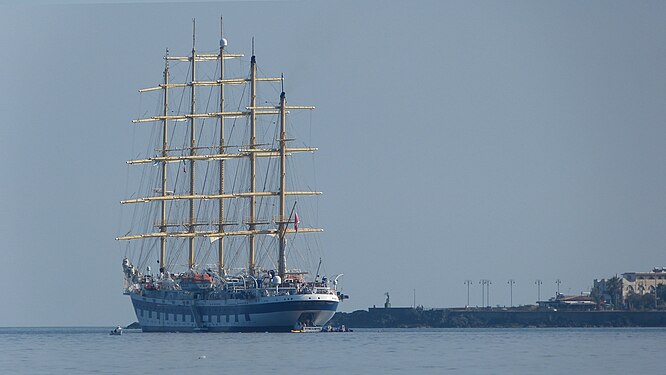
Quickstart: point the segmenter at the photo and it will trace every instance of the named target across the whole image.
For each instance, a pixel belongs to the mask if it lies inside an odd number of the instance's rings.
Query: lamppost
[[[515,286],[515,280],[513,279],[509,279],[507,283],[510,285],[510,306],[513,307],[512,296],[512,289],[514,284]]]
[[[561,281],[562,280],[558,279],[554,282],[557,284],[557,293],[556,298],[559,297],[560,293],[560,287]]]
[[[470,303],[470,286],[472,282],[472,280],[465,280],[464,283],[465,284],[467,285],[467,301],[466,308],[469,307]]]
[[[489,286],[491,283],[491,281],[487,279],[481,279],[478,283],[482,285],[482,307],[485,303],[486,306],[490,306],[489,293]]]
[[[538,297],[537,302],[541,300],[540,297],[540,287],[543,283],[542,280],[538,279],[535,282],[536,286],[537,284],[538,292]]]

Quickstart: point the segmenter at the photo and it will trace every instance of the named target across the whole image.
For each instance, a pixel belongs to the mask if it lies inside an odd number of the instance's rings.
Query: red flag
[[[299,218],[297,213],[295,211],[295,215],[294,228],[296,233],[298,230],[298,225],[300,222]]]

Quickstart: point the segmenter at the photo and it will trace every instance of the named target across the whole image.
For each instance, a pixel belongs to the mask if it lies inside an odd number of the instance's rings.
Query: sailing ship
[[[227,42],[221,31],[219,49],[203,53],[197,52],[194,31],[191,55],[171,56],[167,48],[162,83],[138,92],[158,94],[159,107],[155,116],[143,116],[132,123],[149,123],[154,126],[152,155],[126,163],[143,167],[139,197],[122,200],[121,204],[135,206],[131,230],[116,240],[127,241],[126,255],[122,262],[124,274],[124,293],[130,297],[143,332],[168,331],[209,331],[218,332],[271,331],[288,332],[296,327],[323,326],[331,319],[341,301],[349,297],[338,291],[338,275],[330,278],[320,277],[321,257],[314,274],[287,264],[287,254],[297,254],[296,240],[323,230],[300,225],[296,198],[321,195],[321,192],[292,190],[299,180],[287,179],[294,172],[288,163],[294,155],[315,152],[316,148],[291,146],[295,140],[287,136],[292,113],[315,109],[311,106],[287,105],[283,77],[259,77],[253,42],[249,70],[244,76],[226,77],[225,60],[243,59],[243,54],[227,53]],[[258,104],[258,87],[265,84],[280,85],[280,97]],[[183,82],[172,82],[170,68],[177,63],[180,71],[187,70]],[[208,77],[199,73],[203,66],[208,66]],[[239,104],[231,104],[227,97],[239,98]],[[156,261],[159,268],[152,272],[150,264]],[[189,101],[189,109],[180,109]],[[213,101],[215,110],[209,109]]]

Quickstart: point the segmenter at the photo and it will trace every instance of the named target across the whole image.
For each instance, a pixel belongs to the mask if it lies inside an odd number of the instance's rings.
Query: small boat
[[[353,330],[349,328],[348,328],[344,325],[339,326],[337,327],[333,327],[329,325],[322,329],[322,332],[353,332]]]
[[[116,328],[110,331],[110,335],[122,335],[122,330],[123,330],[121,326],[117,326]]]
[[[322,326],[315,326],[301,325],[297,325],[291,331],[291,333],[315,333],[322,332]]]

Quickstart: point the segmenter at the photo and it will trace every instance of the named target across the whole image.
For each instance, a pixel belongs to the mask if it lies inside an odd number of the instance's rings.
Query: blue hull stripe
[[[198,313],[205,315],[237,315],[270,313],[288,311],[301,311],[322,310],[335,311],[339,302],[331,301],[287,301],[281,302],[241,305],[225,306],[205,306],[195,305]],[[173,314],[187,314],[192,312],[192,305],[181,306],[136,300],[132,299],[134,307],[143,310],[150,310]]]
[[[214,327],[210,327],[202,329],[196,329],[192,327],[180,327],[158,326],[147,326],[142,328],[142,332],[216,332],[289,332],[294,328],[290,326],[236,326]]]

